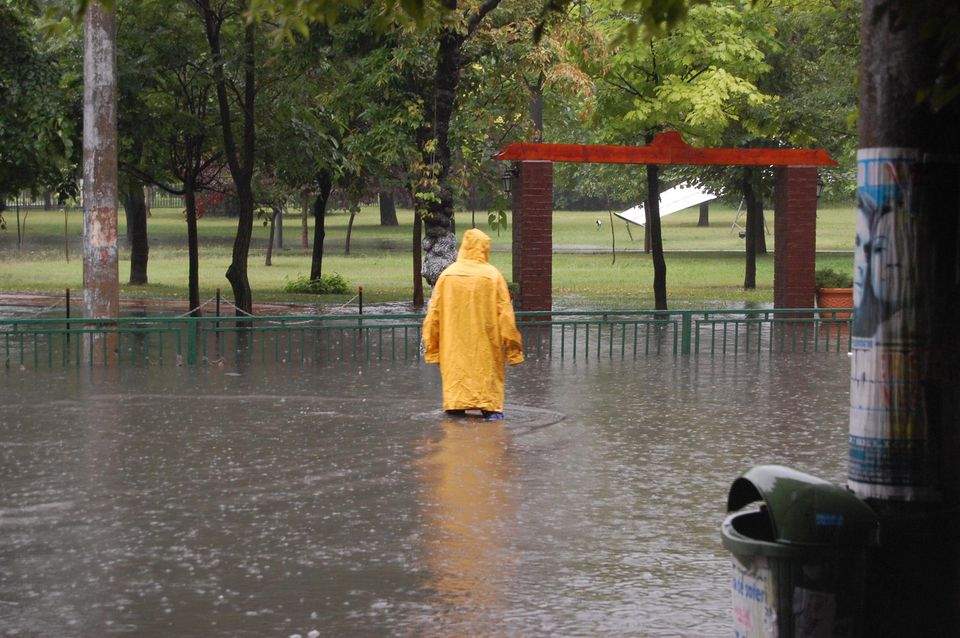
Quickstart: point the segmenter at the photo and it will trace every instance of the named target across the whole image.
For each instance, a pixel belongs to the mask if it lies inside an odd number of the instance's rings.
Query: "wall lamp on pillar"
[[[509,163],[505,168],[501,176],[503,192],[509,196],[512,190],[512,183],[514,178],[519,175],[519,167],[512,163]]]
[[[822,177],[823,176],[818,175],[817,180],[816,195],[818,200],[819,200],[825,188],[825,182]]]

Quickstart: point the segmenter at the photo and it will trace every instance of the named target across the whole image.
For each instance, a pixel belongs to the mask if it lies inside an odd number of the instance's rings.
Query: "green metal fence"
[[[308,364],[331,362],[421,361],[421,314],[371,315],[200,317],[129,317],[112,320],[49,318],[0,319],[0,363],[7,367],[47,368],[101,365],[108,362],[134,366],[216,364],[233,361]],[[759,310],[616,311],[589,311],[518,312],[527,358],[572,360],[595,358],[623,359],[654,355],[693,356],[745,355],[779,352],[848,352],[850,341],[849,309],[763,309]]]

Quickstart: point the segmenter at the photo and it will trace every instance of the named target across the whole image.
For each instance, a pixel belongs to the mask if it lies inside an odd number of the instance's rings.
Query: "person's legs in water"
[[[487,411],[482,411],[483,419],[486,421],[496,421],[503,420],[504,416],[502,412],[492,411]]]

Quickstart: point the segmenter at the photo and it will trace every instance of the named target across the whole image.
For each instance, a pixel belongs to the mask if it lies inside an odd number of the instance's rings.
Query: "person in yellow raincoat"
[[[516,365],[524,360],[521,336],[517,328],[507,285],[501,273],[488,262],[491,243],[490,238],[480,230],[470,229],[464,235],[457,260],[443,271],[434,286],[423,328],[423,337],[426,363],[439,363],[443,389],[443,409],[452,414],[461,414],[470,409],[480,409],[487,420],[503,419],[505,363]]]

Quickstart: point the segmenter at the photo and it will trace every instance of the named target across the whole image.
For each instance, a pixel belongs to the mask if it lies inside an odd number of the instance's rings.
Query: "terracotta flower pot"
[[[853,288],[817,288],[817,306],[820,308],[853,308]],[[851,312],[837,312],[834,318],[841,319],[846,319],[851,316]]]

